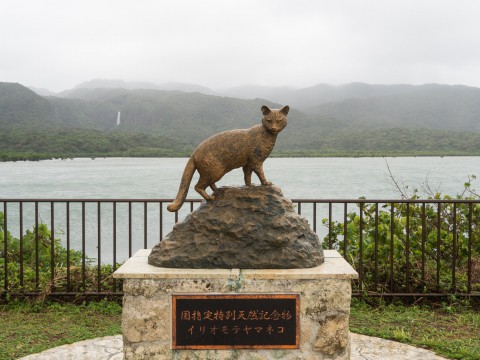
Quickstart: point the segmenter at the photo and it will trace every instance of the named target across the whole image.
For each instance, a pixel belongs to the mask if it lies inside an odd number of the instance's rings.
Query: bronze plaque
[[[300,299],[299,294],[199,294],[173,294],[172,299],[172,349],[299,349],[300,319]]]

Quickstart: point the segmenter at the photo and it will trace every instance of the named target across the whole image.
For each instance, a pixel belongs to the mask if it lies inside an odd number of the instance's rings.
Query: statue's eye
[[[272,122],[272,119],[267,119],[266,121],[270,123]]]

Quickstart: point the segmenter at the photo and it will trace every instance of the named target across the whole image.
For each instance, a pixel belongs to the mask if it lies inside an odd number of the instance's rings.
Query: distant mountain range
[[[193,92],[197,92],[209,95],[218,95],[216,92],[204,86],[194,84],[178,83],[171,82],[169,83],[157,84],[149,82],[128,82],[118,79],[96,79],[84,82],[77,85],[72,89],[63,91],[56,94],[51,93],[47,95],[54,95],[60,97],[71,97],[73,93],[83,90],[100,89],[121,89],[134,90],[138,89],[161,90],[170,91]],[[31,87],[31,89],[41,95],[45,95],[45,89],[36,89]]]
[[[349,99],[366,98],[389,95],[396,95],[410,92],[416,87],[412,85],[372,85],[361,83],[353,83],[349,84],[337,86],[324,84],[320,84],[310,87],[297,89],[292,87],[271,87],[251,85],[245,85],[223,90],[229,96],[249,99],[258,97],[269,99],[276,102],[283,103],[288,103],[303,110],[305,110],[325,103],[338,102]]]
[[[129,82],[118,79],[95,79],[81,83],[70,89],[55,93],[47,89],[42,88],[28,87],[33,91],[42,96],[70,97],[81,89],[124,89],[131,90],[142,89],[189,92],[198,92],[207,95],[225,96],[243,99],[267,99],[279,103],[287,103],[302,109],[306,109],[326,103],[340,101],[355,98],[366,98],[379,96],[403,94],[415,91],[419,86],[407,85],[372,85],[361,83],[354,83],[337,86],[322,84],[304,88],[297,88],[290,86],[273,86],[243,85],[235,87],[214,90],[201,85],[182,83],[169,83],[157,84],[150,82]]]
[[[292,108],[287,129],[279,136],[275,154],[312,156],[331,155],[353,156],[368,155],[434,155],[461,154],[480,155],[480,88],[431,84],[422,86],[404,85],[372,85],[357,83],[339,86],[321,84],[308,88],[246,86],[216,91],[198,85],[182,84],[158,84],[117,80],[93,80],[81,84],[70,90],[53,95],[44,89],[29,89],[19,84],[0,82],[0,154],[29,153],[41,153],[42,149],[48,149],[48,153],[68,156],[130,155],[159,156],[186,155],[201,141],[212,134],[229,129],[251,127],[261,120],[260,108],[263,104],[274,107],[289,104]],[[137,143],[140,134],[144,134],[146,141]],[[85,149],[72,144],[80,142],[87,145]],[[34,139],[35,146],[29,146],[27,139]],[[120,126],[116,124],[118,111],[121,119]],[[39,138],[34,138],[40,134],[49,134]],[[60,143],[58,150],[52,145]]]
[[[306,110],[309,115],[334,118],[340,121],[345,121],[356,126],[380,128],[416,128],[439,129],[458,131],[471,131],[480,132],[480,89],[463,86],[429,85],[412,87],[402,93],[364,97],[351,98],[340,101],[321,104]]]
[[[461,85],[446,85],[436,84],[414,85],[403,84],[391,85],[375,85],[363,83],[353,83],[335,86],[326,84],[318,84],[314,86],[303,88],[297,88],[290,86],[272,86],[244,85],[230,88],[218,89],[211,89],[202,85],[182,83],[169,83],[157,84],[150,82],[129,82],[117,79],[94,79],[77,85],[71,89],[55,93],[43,88],[28,87],[33,91],[42,96],[75,97],[75,93],[82,89],[125,89],[130,90],[143,89],[188,92],[196,92],[207,95],[225,96],[243,99],[266,99],[281,104],[288,104],[305,112],[314,112],[318,106],[329,103],[337,103],[346,100],[375,98],[389,96],[411,95],[415,96],[432,92],[444,92],[459,93],[478,92],[480,89]]]

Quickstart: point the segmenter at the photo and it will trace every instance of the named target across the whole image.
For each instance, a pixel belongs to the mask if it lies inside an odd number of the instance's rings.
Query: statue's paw
[[[207,201],[211,201],[215,200],[215,196],[212,195],[208,197],[210,198],[207,199]]]
[[[266,181],[268,182],[266,182],[261,185],[266,186],[271,186],[272,184],[273,183]]]

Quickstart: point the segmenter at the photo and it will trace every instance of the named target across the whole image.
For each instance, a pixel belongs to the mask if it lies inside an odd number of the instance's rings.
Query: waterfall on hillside
[[[116,127],[117,126],[119,126],[121,122],[121,113],[119,110],[117,117]]]

